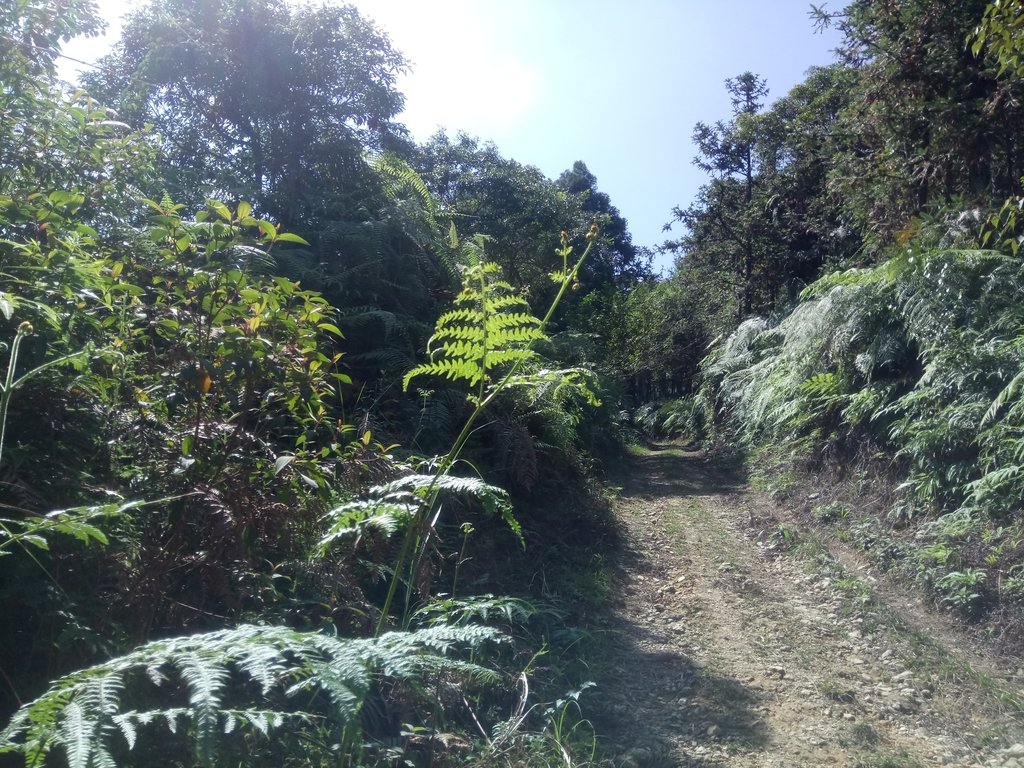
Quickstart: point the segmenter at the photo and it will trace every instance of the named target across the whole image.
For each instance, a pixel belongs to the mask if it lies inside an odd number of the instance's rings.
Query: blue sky
[[[690,139],[694,123],[728,118],[730,107],[723,81],[748,69],[767,79],[772,102],[802,80],[808,67],[831,63],[838,39],[834,32],[815,34],[806,0],[733,0],[727,4],[708,0],[632,0],[629,4],[607,0],[356,0],[355,4],[389,33],[396,47],[412,61],[412,71],[398,84],[408,99],[403,119],[417,139],[426,139],[440,126],[494,141],[504,155],[537,167],[552,178],[582,159],[629,222],[635,244],[652,247],[664,241],[662,226],[670,219],[672,206],[688,204],[706,178],[690,163],[695,152]],[[70,55],[90,62],[102,54],[116,37],[118,19],[129,7],[127,0],[98,0],[101,12],[112,24],[107,38],[72,42],[64,49]]]

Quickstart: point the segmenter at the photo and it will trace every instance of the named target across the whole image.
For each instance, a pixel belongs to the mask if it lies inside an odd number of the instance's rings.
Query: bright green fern
[[[474,404],[482,404],[489,386],[495,383],[493,375],[538,359],[533,346],[547,339],[540,320],[530,313],[528,304],[510,284],[499,278],[499,265],[483,260],[484,237],[478,236],[463,247],[471,262],[465,269],[462,293],[455,299],[455,309],[445,313],[437,320],[435,331],[428,344],[429,361],[412,369],[404,376],[403,385],[407,390],[413,378],[421,376],[438,376],[454,381],[465,381],[474,391],[468,396]]]

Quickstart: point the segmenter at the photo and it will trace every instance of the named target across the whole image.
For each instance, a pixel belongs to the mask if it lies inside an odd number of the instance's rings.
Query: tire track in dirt
[[[764,516],[772,505],[763,496],[744,487],[737,474],[699,454],[664,445],[637,457],[624,471],[616,512],[625,543],[616,560],[615,604],[598,629],[606,640],[594,720],[612,764],[626,768],[673,766],[1016,766],[1012,745],[1024,740],[1024,730],[1004,712],[990,712],[967,690],[973,681],[949,674],[944,654],[956,651],[914,632],[914,623],[872,603],[871,587],[824,554],[816,568],[785,550],[784,528],[774,540],[751,536],[750,521]],[[824,573],[820,562],[835,562]]]

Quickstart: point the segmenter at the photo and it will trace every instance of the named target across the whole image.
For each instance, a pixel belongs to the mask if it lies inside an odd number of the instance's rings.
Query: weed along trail
[[[1024,733],[1019,715],[1024,671],[1005,667],[980,655],[969,639],[936,616],[923,626],[917,598],[882,585],[823,540],[785,520],[785,512],[759,492],[748,489],[731,467],[669,444],[642,451],[623,471],[616,511],[624,540],[616,562],[616,600],[598,628],[606,639],[597,679],[600,692],[588,711],[617,767],[697,766],[1024,766]]]

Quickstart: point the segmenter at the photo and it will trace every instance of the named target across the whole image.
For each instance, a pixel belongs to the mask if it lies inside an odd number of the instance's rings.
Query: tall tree
[[[755,284],[758,258],[772,249],[761,242],[769,231],[763,180],[775,171],[774,158],[759,152],[761,138],[755,118],[768,91],[765,80],[750,72],[746,72],[725,82],[732,105],[731,119],[710,124],[699,122],[693,131],[693,141],[699,151],[693,163],[713,178],[700,190],[697,200],[687,209],[676,207],[673,212],[675,220],[688,229],[683,238],[669,246],[687,259],[700,261],[710,266],[732,282],[736,295],[736,312],[740,318],[769,307],[775,299],[770,295],[759,297]]]
[[[830,176],[836,172],[837,153],[848,143],[839,121],[853,96],[858,74],[856,70],[842,63],[810,70],[806,79],[755,119],[763,170],[771,170],[757,182],[766,186],[766,208],[776,235],[778,247],[764,256],[771,262],[770,271],[777,286],[789,284],[796,290],[818,278],[820,269],[848,265],[861,246],[860,232],[830,183]]]
[[[621,215],[617,207],[612,204],[610,196],[598,189],[597,178],[582,161],[576,161],[571,169],[563,172],[556,181],[556,186],[568,194],[579,198],[582,211],[593,218],[599,226],[602,242],[597,245],[588,260],[587,274],[595,284],[625,289],[637,284],[650,276],[650,254],[634,246],[628,227],[628,223]]]
[[[293,6],[266,0],[155,0],[131,16],[113,53],[101,62],[101,70],[87,78],[87,86],[100,97],[119,106],[123,119],[135,125],[152,123],[163,138],[169,192],[183,202],[198,202],[208,195],[253,199],[259,211],[301,232],[326,214],[358,210],[373,189],[373,179],[361,157],[366,148],[382,149],[402,142],[404,129],[392,122],[404,104],[394,82],[407,65],[385,34],[350,6]]]
[[[488,235],[488,256],[499,264],[512,283],[524,286],[530,294],[532,303],[543,304],[552,292],[550,273],[562,265],[555,255],[561,230],[577,230],[586,220],[578,196],[565,194],[538,169],[504,157],[493,143],[483,143],[465,134],[452,138],[441,131],[421,147],[414,165],[461,233],[473,232]]]

